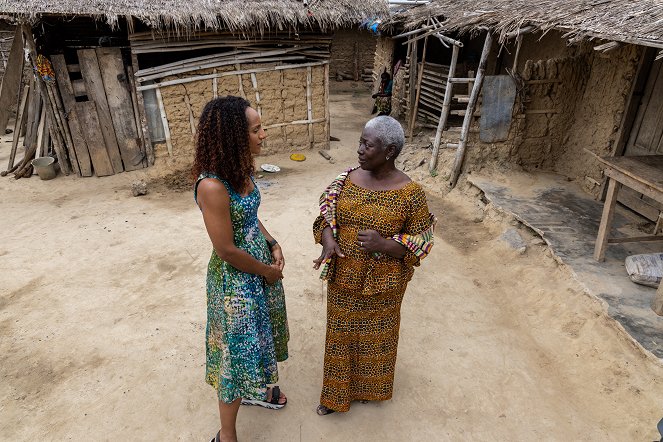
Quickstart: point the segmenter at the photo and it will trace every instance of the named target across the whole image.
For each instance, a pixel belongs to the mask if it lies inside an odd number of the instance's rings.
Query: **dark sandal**
[[[330,409],[325,406],[321,404],[319,405],[318,405],[316,409],[316,413],[320,416],[322,416],[330,414],[335,413],[335,410]]]
[[[211,442],[220,442],[220,429],[218,433],[217,431],[216,437],[215,435],[210,441]]]
[[[265,400],[264,401],[256,400],[242,399],[241,405],[255,405],[270,409],[280,409],[284,407],[287,403],[287,397],[284,403],[279,403],[280,398],[281,394],[279,386],[271,387],[272,395],[271,399],[269,401]]]

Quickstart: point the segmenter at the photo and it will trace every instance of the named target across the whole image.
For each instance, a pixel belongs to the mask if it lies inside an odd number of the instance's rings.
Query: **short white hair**
[[[400,123],[395,119],[393,117],[384,115],[375,117],[368,121],[364,127],[375,130],[377,136],[382,143],[384,149],[391,144],[395,147],[395,156],[399,155],[404,145],[405,139],[404,131]]]

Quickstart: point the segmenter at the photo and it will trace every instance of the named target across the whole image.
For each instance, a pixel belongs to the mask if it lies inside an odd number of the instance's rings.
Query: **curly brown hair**
[[[247,118],[245,113],[250,104],[246,99],[235,96],[228,96],[220,98],[215,98],[206,104],[201,114],[196,132],[195,155],[192,173],[194,180],[203,172],[213,173],[229,183],[235,191],[241,193],[245,191],[248,184],[248,178],[253,174],[254,168],[253,156],[249,147],[249,131]]]

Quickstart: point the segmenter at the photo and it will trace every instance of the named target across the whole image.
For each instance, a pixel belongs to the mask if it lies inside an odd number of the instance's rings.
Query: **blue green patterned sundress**
[[[283,287],[281,281],[269,286],[262,276],[243,272],[220,259],[214,249],[208,265],[207,280],[206,377],[206,382],[216,389],[220,401],[230,403],[240,397],[251,400],[265,400],[267,384],[272,384],[278,381],[277,363],[286,360],[288,356],[287,344],[289,336]],[[271,264],[272,258],[266,239],[259,228],[257,213],[261,198],[258,188],[254,181],[254,190],[243,198],[226,181],[211,173],[204,173],[199,176],[194,189],[194,198],[197,204],[197,186],[203,178],[214,178],[223,183],[230,197],[230,213],[234,234],[234,244],[263,263]]]

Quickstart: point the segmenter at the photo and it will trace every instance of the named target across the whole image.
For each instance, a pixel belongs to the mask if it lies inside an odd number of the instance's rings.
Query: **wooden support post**
[[[416,97],[414,101],[414,107],[411,113],[411,119],[409,122],[408,133],[408,137],[410,140],[412,139],[417,117],[418,107],[421,91],[421,85],[423,80],[424,70],[426,60],[426,56],[427,44],[428,37],[425,37],[421,63],[418,73],[417,85],[416,86]]]
[[[70,130],[64,115],[64,111],[62,108],[62,103],[53,84],[48,83],[44,83],[45,88],[51,101],[54,106],[54,113],[57,125],[61,128],[61,133],[63,134],[65,143],[64,147],[67,151],[68,157],[70,161],[70,164],[74,172],[79,175],[81,174]]]
[[[458,58],[459,48],[457,45],[452,45],[452,55],[443,103],[441,114],[438,123],[433,148],[431,160],[429,163],[429,171],[433,172],[436,169],[442,132],[444,131],[450,110],[451,99],[453,94],[453,84],[451,80],[454,76]]]
[[[522,44],[523,36],[522,34],[518,34],[516,38],[517,42],[517,46],[516,51],[514,57],[512,68],[512,73],[516,73],[518,64],[519,55],[521,48]]]
[[[185,92],[184,96],[184,100],[188,110],[190,127],[192,135],[195,134],[195,130],[196,130],[195,124],[192,107],[190,101],[189,95]]]
[[[149,132],[145,110],[143,94],[137,87],[137,84],[134,80],[134,85],[132,88],[136,98],[138,110],[140,118],[139,131],[147,159],[147,165],[149,166],[153,165],[155,160],[154,155],[154,151]],[[132,69],[135,75],[139,68],[137,56],[132,49],[131,58]]]
[[[46,110],[45,106],[42,107],[40,114],[38,127],[37,132],[36,145],[37,147],[35,155],[35,158],[43,157],[45,154],[42,149],[44,134],[45,130]]]
[[[141,121],[136,90],[136,84],[133,69],[131,65],[126,65],[130,96],[131,97],[133,114],[138,136],[140,143],[139,149],[143,157],[143,161],[142,162],[144,168],[149,166],[146,149],[144,136],[141,129]]]
[[[20,97],[20,89],[23,71],[24,61],[24,46],[21,28],[17,27],[9,54],[9,59],[2,80],[2,84],[0,88],[0,136],[4,136],[12,109]],[[16,131],[13,136],[16,137]]]
[[[253,88],[254,88],[256,100],[256,106],[258,114],[262,117],[261,102],[260,92],[259,91],[257,81],[257,77],[255,73],[251,73],[250,75],[252,83]]]
[[[12,143],[7,171],[11,171],[14,167],[14,163],[17,149],[19,141],[22,124],[25,117],[25,113],[27,108],[26,103],[27,102],[30,89],[30,87],[27,83],[24,87],[23,92],[21,99],[19,103],[19,108],[17,113],[14,127]]]
[[[414,104],[416,96],[415,87],[416,89],[417,69],[418,65],[417,60],[417,43],[412,41],[410,51],[409,71],[408,110],[407,117],[406,121],[411,122],[412,115],[414,108]]]
[[[312,105],[312,68],[307,66],[306,88],[307,108],[308,129],[309,143],[309,148],[313,148],[314,140],[313,127],[311,121],[313,120]]]
[[[605,251],[607,246],[610,229],[614,215],[617,197],[622,184],[613,179],[609,179],[607,196],[605,201],[595,247],[594,255],[594,259],[600,262],[604,260],[605,256]]]
[[[325,106],[324,114],[326,129],[326,136],[325,140],[327,149],[331,148],[330,147],[330,135],[331,137],[330,128],[330,121],[329,96],[329,64],[324,64],[324,90],[325,98],[324,96]]]
[[[473,118],[474,111],[482,85],[488,56],[492,45],[492,36],[489,30],[487,33],[483,48],[476,77],[471,93],[467,109],[462,126],[460,140],[450,178],[450,184],[452,188],[455,186],[460,174],[465,155],[470,126]]]
[[[156,88],[156,95],[159,108],[165,136],[169,156],[173,156],[173,148],[171,140],[171,136],[168,122],[161,92],[161,88]]]
[[[213,98],[218,98],[218,77],[214,76],[212,80],[213,94]],[[217,69],[214,69],[213,72],[215,74],[217,73]]]
[[[353,77],[354,81],[358,81],[359,79],[358,55],[358,44],[356,40],[353,45]]]
[[[246,99],[246,97],[243,86],[242,80],[241,69],[241,65],[236,63],[235,67],[237,74],[239,85],[239,90],[238,88],[241,97],[245,99]]]

